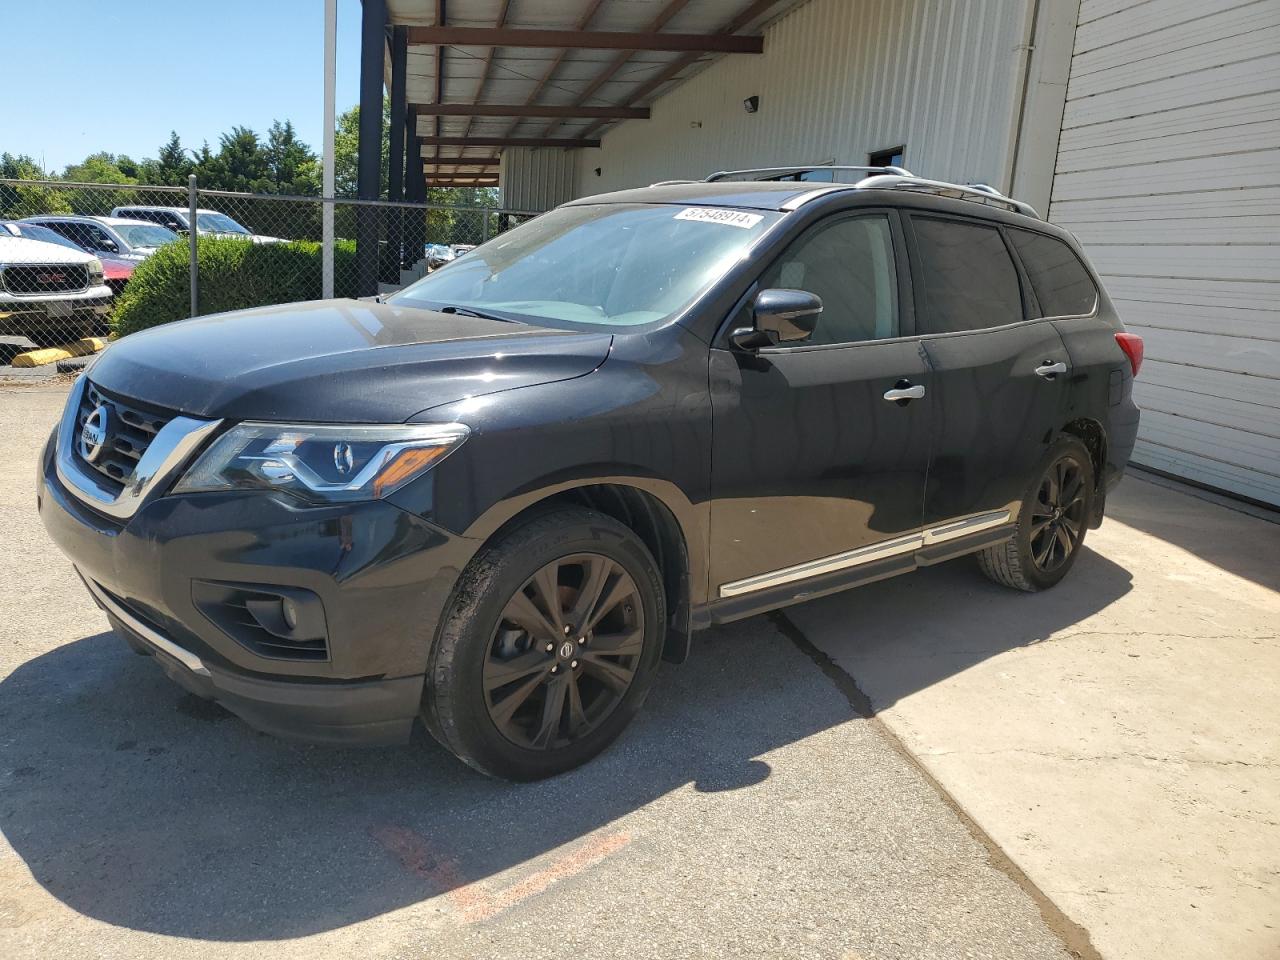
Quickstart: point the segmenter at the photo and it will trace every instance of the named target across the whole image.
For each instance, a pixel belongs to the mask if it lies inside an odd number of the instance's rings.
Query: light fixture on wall
[[[597,166],[594,170],[595,176],[600,177],[602,174],[602,168]]]
[[[749,114],[753,114],[757,113],[759,109],[760,98],[758,95],[754,95],[747,98],[743,101],[744,110]]]
[[[701,121],[691,121],[690,125],[691,129],[700,129],[703,125]]]

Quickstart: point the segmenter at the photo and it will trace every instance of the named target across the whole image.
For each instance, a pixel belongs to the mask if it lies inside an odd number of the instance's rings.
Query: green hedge
[[[203,315],[272,304],[320,299],[322,290],[321,244],[309,241],[261,244],[235,238],[201,237],[197,246],[200,313]],[[138,265],[116,304],[111,326],[119,336],[189,317],[189,247],[186,239],[165,245]],[[355,296],[354,241],[335,242],[335,295],[341,297]]]

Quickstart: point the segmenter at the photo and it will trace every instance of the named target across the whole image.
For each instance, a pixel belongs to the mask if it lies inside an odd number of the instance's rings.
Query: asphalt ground
[[[0,569],[0,957],[495,957],[599,957],[1060,958],[1088,949],[880,724],[859,714],[860,692],[782,619],[758,618],[701,635],[690,663],[664,668],[643,713],[614,748],[585,768],[547,782],[519,786],[483,779],[420,734],[405,747],[358,751],[302,746],[259,735],[223,710],[184,693],[116,638],[42,528],[34,511],[34,464],[65,395],[65,384],[0,388],[0,510],[8,540]]]

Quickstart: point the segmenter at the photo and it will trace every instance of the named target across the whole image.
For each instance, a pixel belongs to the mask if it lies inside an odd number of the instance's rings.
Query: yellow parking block
[[[105,346],[105,339],[89,336],[61,346],[34,350],[15,355],[10,362],[13,367],[31,368],[75,357],[84,356],[101,351]]]

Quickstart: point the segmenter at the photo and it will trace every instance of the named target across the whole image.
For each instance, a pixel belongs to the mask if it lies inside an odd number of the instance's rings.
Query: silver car
[[[37,215],[24,218],[19,222],[35,224],[54,231],[87,251],[106,254],[117,259],[141,261],[161,246],[178,238],[174,231],[150,221],[115,217],[60,215]]]
[[[199,234],[208,235],[238,237],[251,240],[256,243],[281,243],[281,238],[255,234],[227,215],[218,211],[199,208],[196,212],[196,229]],[[190,229],[188,208],[182,207],[146,206],[123,206],[112,209],[112,216],[153,222],[174,231],[185,232]]]

